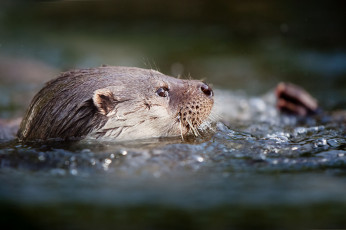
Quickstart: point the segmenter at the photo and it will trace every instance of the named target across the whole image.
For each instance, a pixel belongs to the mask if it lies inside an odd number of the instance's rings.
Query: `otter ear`
[[[101,114],[106,115],[112,110],[114,109],[115,105],[115,101],[114,96],[111,90],[106,88],[102,88],[104,89],[99,89],[95,91],[92,99],[94,104],[98,110]]]

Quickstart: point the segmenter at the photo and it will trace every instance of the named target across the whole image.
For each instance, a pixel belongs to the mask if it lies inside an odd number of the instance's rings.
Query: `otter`
[[[101,66],[103,67],[75,70],[63,73],[55,79],[48,82],[36,95],[33,99],[20,125],[17,135],[20,140],[25,141],[58,139],[63,140],[97,139],[108,140],[129,140],[153,137],[183,136],[191,134],[198,135],[200,127],[207,123],[214,101],[214,93],[210,86],[204,82],[197,80],[186,80],[174,78],[163,74],[157,71],[132,67]]]
[[[24,141],[53,140],[72,140],[91,139],[119,141],[158,137],[181,136],[182,140],[187,135],[199,135],[200,131],[211,126],[218,116],[227,120],[234,119],[230,114],[230,110],[237,110],[229,104],[240,104],[231,96],[227,92],[217,91],[218,97],[214,99],[214,92],[210,86],[204,82],[196,80],[184,80],[171,77],[154,70],[131,67],[123,67],[103,66],[96,68],[82,69],[69,71],[48,82],[34,97],[22,121],[18,120],[12,121],[0,120],[0,140],[15,138],[16,133],[19,140]],[[276,107],[279,112],[292,114],[296,116],[304,117],[317,114],[320,110],[316,100],[305,90],[295,85],[288,83],[281,83],[275,88]],[[245,119],[241,115],[239,119]]]

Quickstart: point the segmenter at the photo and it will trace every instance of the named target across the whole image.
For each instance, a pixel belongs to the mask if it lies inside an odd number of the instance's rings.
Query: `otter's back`
[[[116,85],[120,78],[130,78],[134,75],[145,71],[138,68],[118,67],[100,67],[98,68],[76,70],[63,73],[55,79],[48,82],[36,95],[33,99],[22,121],[17,135],[20,140],[44,140],[54,138],[64,139],[81,138],[91,131],[93,127],[104,124],[105,120],[102,116],[99,116],[92,101],[92,95],[95,90],[112,85]]]

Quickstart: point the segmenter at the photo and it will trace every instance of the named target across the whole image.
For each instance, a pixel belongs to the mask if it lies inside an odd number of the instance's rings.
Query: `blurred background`
[[[0,147],[0,222],[3,229],[153,229],[260,229],[298,229],[297,226],[313,229],[339,229],[345,226],[346,201],[345,196],[345,130],[342,124],[287,130],[261,123],[261,136],[230,130],[222,126],[212,140],[201,143],[169,145],[148,150],[143,148],[128,151],[117,145],[92,145],[71,146],[38,144],[38,148],[19,143],[3,143]],[[327,110],[346,109],[346,1],[329,1],[212,0],[177,0],[173,1],[149,0],[32,1],[28,0],[0,0],[0,118],[21,117],[34,95],[46,81],[69,69],[96,67],[103,64],[133,66],[157,69],[166,74],[186,78],[203,79],[219,88],[259,96],[271,90],[281,81],[290,81],[305,88],[320,101],[321,106]]]
[[[162,1],[158,0],[80,1],[58,1],[2,0],[0,10],[0,81],[1,87],[0,116],[5,117],[20,116],[34,94],[45,81],[68,69],[94,67],[104,64],[132,66],[157,69],[166,74],[206,80],[217,87],[232,90],[243,90],[250,95],[260,95],[269,91],[280,81],[290,81],[307,88],[320,102],[323,107],[329,110],[345,108],[346,102],[346,22],[344,1],[276,1],[190,0]]]

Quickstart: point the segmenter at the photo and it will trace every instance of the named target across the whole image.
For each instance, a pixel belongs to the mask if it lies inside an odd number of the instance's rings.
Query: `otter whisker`
[[[204,131],[209,130],[207,129],[214,130],[213,126],[212,128],[212,121],[207,121],[209,120],[205,121],[198,127],[199,130]]]
[[[211,111],[207,119],[207,120],[210,119],[211,121],[215,121],[222,120],[222,115],[217,112],[218,111],[212,110]]]
[[[205,130],[210,127],[210,123],[206,121],[198,125],[197,129],[198,127],[198,129],[203,131],[204,130]]]
[[[184,141],[183,132],[182,127],[182,123],[180,117],[179,120],[180,126],[179,124],[180,133],[182,141]]]
[[[210,119],[213,123],[214,122],[218,121],[222,119],[222,116],[218,114],[210,114],[210,116],[206,119]]]
[[[186,120],[189,125],[189,126],[193,132],[196,137],[200,136],[200,133],[198,131],[193,125],[190,121],[191,120],[187,119]]]
[[[156,64],[155,60],[153,60],[153,63],[156,71],[160,72],[160,69]]]

